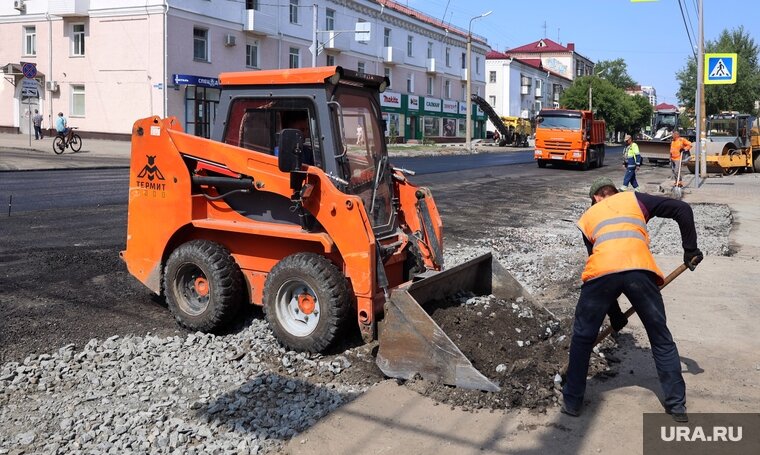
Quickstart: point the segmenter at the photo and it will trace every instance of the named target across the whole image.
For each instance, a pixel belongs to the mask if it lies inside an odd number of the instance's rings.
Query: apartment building
[[[593,70],[593,62],[577,53],[573,43],[563,46],[548,39],[544,39],[503,52],[491,51],[486,54],[486,99],[498,114],[504,116],[531,119],[543,108],[558,108],[561,93],[573,83],[574,77],[591,74]],[[487,128],[493,130],[493,125],[489,122]]]
[[[390,0],[236,0],[120,0],[14,0],[0,4],[0,32],[5,39],[0,49],[0,65],[4,77],[0,86],[0,130],[27,133],[29,113],[37,109],[46,117],[45,128],[60,111],[69,118],[69,123],[92,135],[127,137],[135,119],[152,115],[177,117],[185,131],[208,138],[220,95],[219,72],[334,65],[390,77],[392,87],[381,96],[382,111],[388,125],[388,136],[397,141],[431,138],[438,140],[463,140],[465,130],[467,61],[466,56],[467,31]],[[487,40],[472,34],[471,77],[473,93],[484,95]],[[485,136],[485,115],[473,107],[473,137]],[[23,73],[24,63],[34,65],[37,74],[30,78]]]
[[[626,93],[632,96],[639,95],[645,97],[653,107],[657,105],[657,100],[656,89],[652,86],[647,86],[635,85],[625,90]]]

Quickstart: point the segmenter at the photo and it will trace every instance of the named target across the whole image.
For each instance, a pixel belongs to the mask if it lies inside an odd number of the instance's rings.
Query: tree
[[[597,63],[594,68],[595,73],[610,82],[614,86],[624,90],[637,84],[636,83],[627,72],[627,65],[622,57],[614,60],[604,60]]]
[[[560,104],[569,109],[588,109],[588,98],[589,86],[592,85],[592,105],[596,117],[606,120],[608,130],[615,131],[637,132],[650,123],[652,112],[651,105],[641,96],[630,96],[607,80],[592,76],[585,76],[576,79],[573,84],[564,91],[560,99]]]
[[[705,43],[705,53],[737,53],[738,60],[737,65],[736,83],[728,85],[705,85],[705,105],[706,115],[716,114],[722,111],[738,111],[744,113],[758,114],[755,104],[760,98],[760,66],[758,60],[758,53],[760,49],[751,36],[741,26],[733,30],[723,30],[716,41],[709,41]],[[689,57],[684,68],[675,74],[680,84],[677,96],[682,105],[695,106],[697,79],[697,66],[694,57]]]

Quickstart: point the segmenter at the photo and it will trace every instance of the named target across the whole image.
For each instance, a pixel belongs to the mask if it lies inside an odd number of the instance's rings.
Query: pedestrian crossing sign
[[[704,84],[732,84],[736,83],[737,62],[737,53],[711,53],[705,54],[704,69]]]

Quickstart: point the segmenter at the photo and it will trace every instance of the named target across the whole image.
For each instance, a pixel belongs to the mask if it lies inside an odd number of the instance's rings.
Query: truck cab
[[[604,141],[605,135],[605,121],[595,120],[592,113],[588,111],[557,109],[541,110],[536,119],[536,142],[534,156],[539,167],[543,168],[549,163],[571,163],[579,165],[584,170],[594,167],[601,167],[604,161],[605,149]]]

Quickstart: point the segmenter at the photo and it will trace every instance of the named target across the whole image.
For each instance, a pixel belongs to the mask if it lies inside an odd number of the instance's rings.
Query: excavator
[[[387,376],[407,379],[419,375],[426,379],[464,388],[497,391],[500,386],[479,372],[429,315],[451,295],[462,291],[502,298],[532,300],[529,294],[489,253],[444,270],[443,224],[430,190],[410,182],[411,171],[394,167],[389,161],[378,95],[389,86],[389,79],[336,66],[249,72],[231,72],[220,74],[221,92],[217,118],[207,139],[184,132],[177,118],[149,117],[135,121],[132,130],[126,249],[120,253],[130,273],[153,292],[164,297],[178,324],[190,330],[218,332],[237,320],[242,305],[260,305],[276,338],[285,346],[298,351],[321,352],[343,340],[355,326],[366,342],[378,340],[377,365]]]

